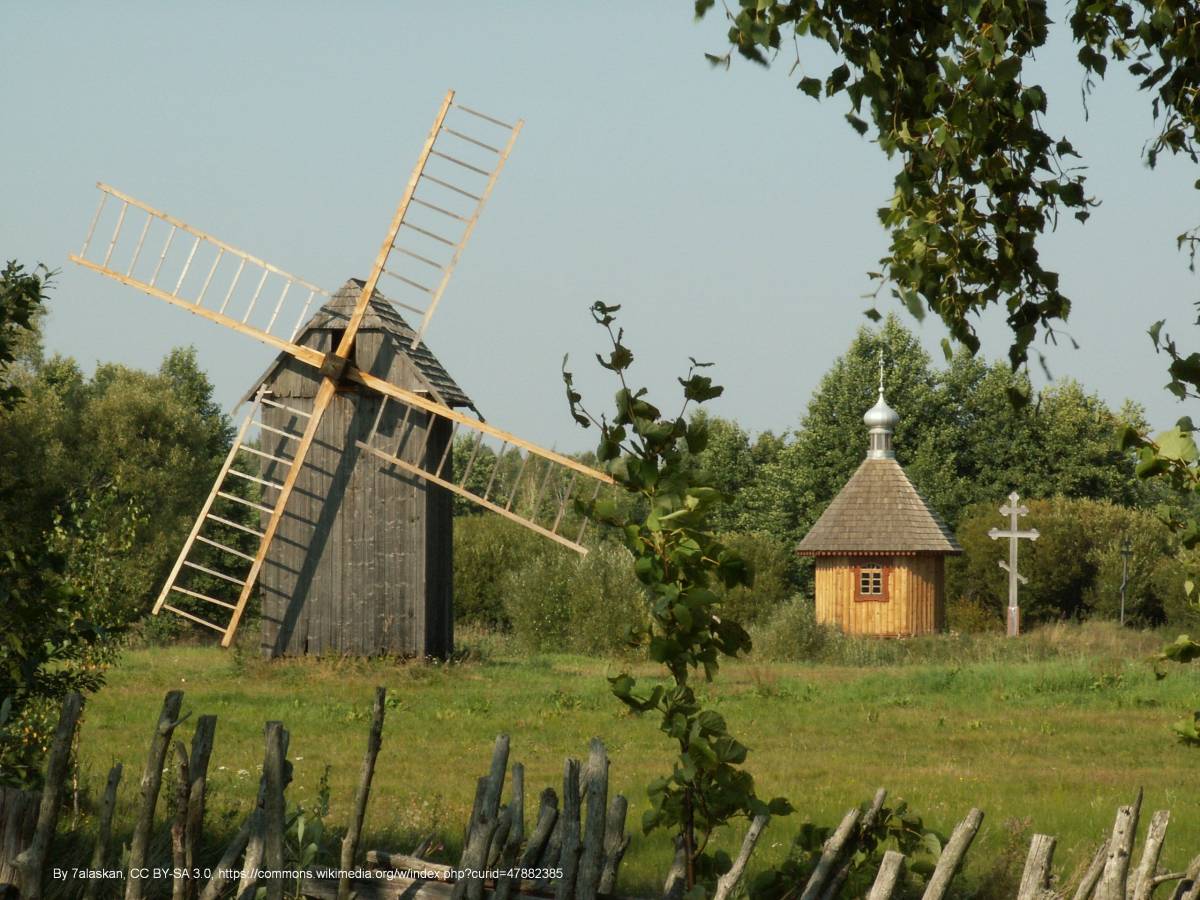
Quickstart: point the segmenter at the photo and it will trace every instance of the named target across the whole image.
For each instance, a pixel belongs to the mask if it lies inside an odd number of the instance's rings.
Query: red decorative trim
[[[854,598],[856,602],[888,602],[890,598],[889,587],[889,577],[892,572],[893,567],[880,560],[876,562],[864,560],[855,565]],[[873,593],[865,594],[861,592],[862,584],[862,578],[864,570],[871,571],[878,570],[880,574],[880,593]]]
[[[906,556],[910,557],[923,556],[955,556],[962,555],[963,550],[889,550],[875,548],[877,549],[855,551],[837,550],[804,550],[798,549],[794,551],[798,556],[823,557],[850,557],[862,554],[882,554],[888,556]]]

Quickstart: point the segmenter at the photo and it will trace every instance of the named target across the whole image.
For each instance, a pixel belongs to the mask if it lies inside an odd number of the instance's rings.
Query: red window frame
[[[889,576],[893,567],[881,561],[863,561],[855,565],[855,602],[886,602],[890,601],[889,586]],[[880,593],[863,593],[862,588],[864,571],[872,572],[878,569],[880,580]]]

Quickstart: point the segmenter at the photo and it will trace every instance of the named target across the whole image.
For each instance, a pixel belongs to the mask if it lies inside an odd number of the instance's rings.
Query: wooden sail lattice
[[[330,295],[326,291],[105,184],[81,251],[69,257],[76,263],[199,316],[250,336],[317,369],[322,379],[309,413],[287,407],[300,430],[284,433],[261,421],[262,406],[282,406],[260,389],[153,610],[166,610],[221,633],[223,646],[229,646],[256,583],[321,420],[339,384],[352,383],[381,395],[380,414],[389,404],[401,407],[400,427],[380,429],[380,418],[354,445],[386,464],[495,512],[582,554],[583,525],[568,515],[573,499],[595,495],[610,476],[357,368],[352,359],[354,339],[381,277],[388,277],[406,292],[397,305],[422,317],[408,349],[418,346],[522,127],[455,103],[453,90],[445,96],[359,298],[336,347],[329,354],[297,342],[314,303],[323,304]],[[422,422],[426,442],[434,426],[448,423],[451,439],[437,461],[405,451],[406,443]],[[458,477],[446,469],[455,437],[470,434],[470,459]],[[277,430],[291,449],[283,456],[265,453],[248,435]],[[519,471],[504,496],[492,491],[503,463],[514,454],[520,457]],[[481,457],[493,459],[492,473],[483,484],[472,480]],[[265,456],[274,475],[285,468],[282,481],[256,474]],[[259,528],[244,519],[247,508],[259,513]]]
[[[262,459],[290,466],[294,459],[262,450],[260,437],[264,431],[282,437],[289,445],[300,440],[301,434],[268,425],[261,420],[264,405],[284,409],[303,420],[310,414],[273,401],[260,389],[240,426],[210,492],[152,609],[155,614],[164,609],[225,636],[232,633],[233,617],[238,609],[238,600],[249,578],[256,554],[247,550],[258,550],[265,534],[258,527],[261,516],[275,513],[280,484],[261,475]]]
[[[587,519],[577,520],[570,513],[574,499],[594,499],[609,478],[575,461],[531,449],[521,452],[523,442],[513,442],[513,436],[498,436],[458,413],[452,420],[435,410],[424,410],[384,396],[369,433],[355,445],[386,464],[423,479],[502,516],[585,556],[587,550],[582,541]],[[438,418],[446,419],[450,435],[443,452],[431,459],[425,450]],[[457,473],[451,463],[453,449],[460,435],[466,440],[466,457]],[[515,477],[510,480],[500,474],[511,454],[518,456]],[[389,428],[380,429],[383,422],[395,423]]]
[[[286,349],[314,307],[329,299],[328,291],[239,249],[106,184],[97,183],[101,196],[81,250],[69,256],[71,261],[193,313],[249,335],[279,349]]]
[[[414,171],[399,224],[380,265],[381,274],[389,279],[389,295],[399,307],[422,317],[411,346],[415,347],[421,342],[446,287],[522,127],[523,121],[510,124],[452,101],[452,96],[443,116],[439,116],[431,144]]]

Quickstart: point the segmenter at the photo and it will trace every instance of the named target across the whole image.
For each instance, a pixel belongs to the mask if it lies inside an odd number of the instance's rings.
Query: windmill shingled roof
[[[467,407],[475,410],[473,402],[457,384],[430,350],[424,340],[415,350],[411,346],[415,333],[388,299],[376,289],[369,303],[360,328],[383,330],[395,337],[397,349],[411,360],[437,400],[450,407]],[[305,332],[315,328],[345,328],[365,284],[362,279],[350,279],[329,299],[297,333],[296,341],[300,340]],[[276,367],[291,356],[285,353],[281,355],[255,383],[243,400],[252,397],[257,387],[270,378]]]
[[[859,467],[796,548],[799,555],[849,555],[867,553],[933,553],[955,555],[962,552],[951,530],[914,487],[899,464],[892,458],[867,458]]]

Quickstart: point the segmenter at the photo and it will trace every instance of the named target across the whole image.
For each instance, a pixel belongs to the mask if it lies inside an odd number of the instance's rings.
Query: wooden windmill
[[[582,524],[564,533],[573,496],[593,495],[610,476],[485,423],[423,342],[426,330],[521,128],[461,105],[450,90],[444,98],[367,279],[349,281],[334,295],[101,183],[100,203],[82,248],[70,260],[268,345],[280,354],[250,393],[251,408],[154,606],[216,631],[228,648],[257,584],[263,589],[264,648],[270,655],[319,652],[443,655],[452,648],[450,505],[456,494],[582,554]],[[515,480],[500,497],[496,469],[515,452],[522,457]],[[452,448],[460,434],[471,435],[468,460],[455,478]],[[401,293],[394,306],[376,290],[383,276]],[[92,241],[112,223],[111,238]],[[514,504],[520,490],[534,502]],[[489,475],[475,469],[494,459]],[[399,311],[414,315],[411,328]]]

